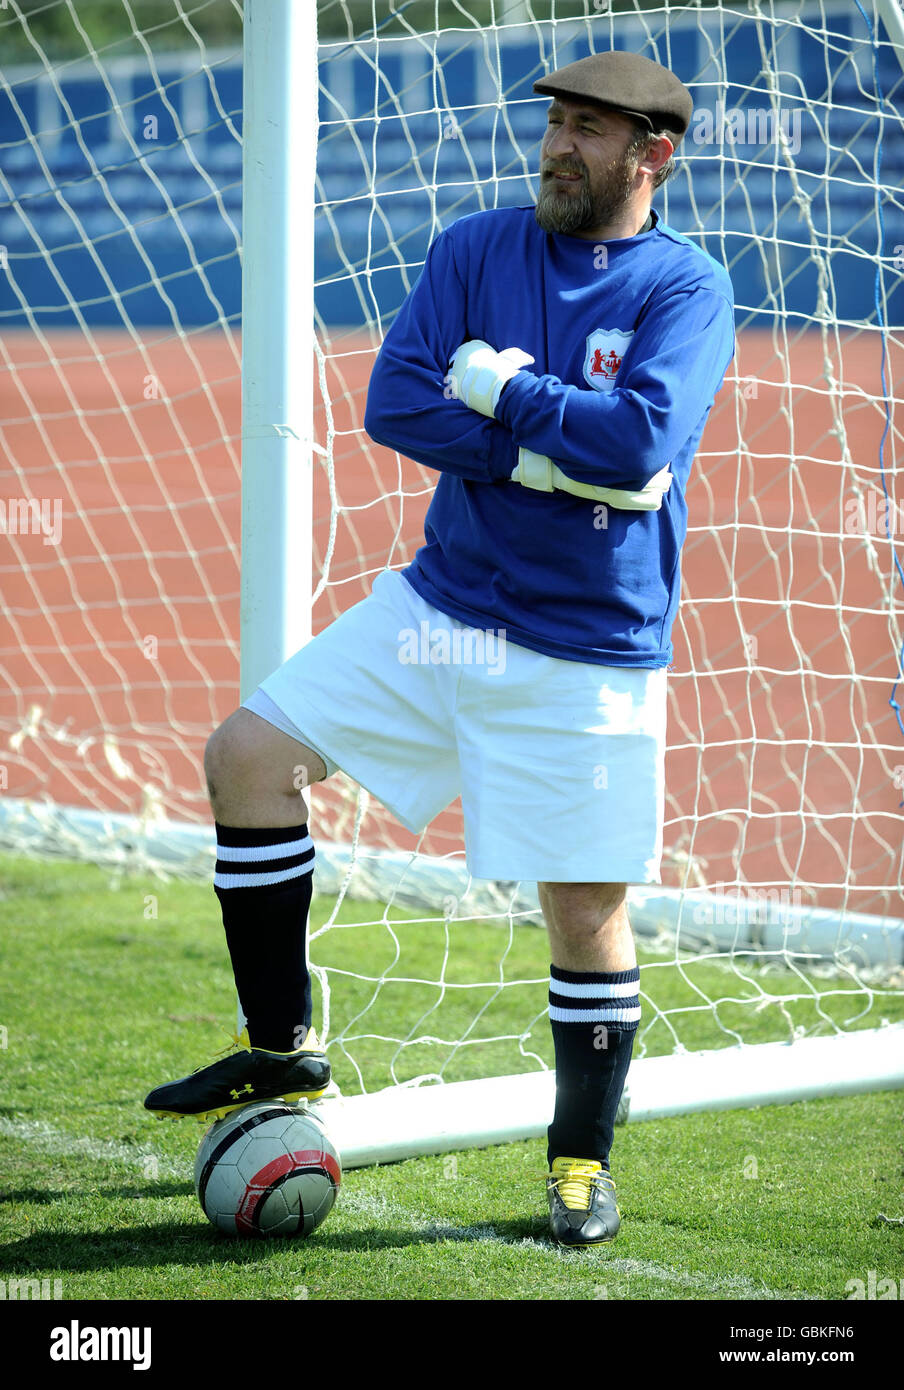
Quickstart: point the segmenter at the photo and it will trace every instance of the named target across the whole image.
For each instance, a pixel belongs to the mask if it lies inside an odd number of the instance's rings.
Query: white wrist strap
[[[519,447],[519,463],[513,474],[513,479],[530,488],[547,492],[562,490],[583,498],[608,504],[618,510],[659,510],[664,496],[673,481],[669,465],[660,470],[641,490],[631,491],[581,483],[568,477],[547,457]]]

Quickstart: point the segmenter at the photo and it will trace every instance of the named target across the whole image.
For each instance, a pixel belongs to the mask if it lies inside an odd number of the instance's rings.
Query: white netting
[[[727,970],[646,1011],[655,1045],[696,1045],[698,1016],[723,1040],[757,1036],[744,1021],[763,1008],[764,987],[744,953],[807,947],[849,969],[843,985],[788,984],[813,1010],[790,1027],[843,1026],[825,1003],[840,988],[855,997],[844,1023],[875,1002],[859,965],[900,965],[904,732],[900,711],[903,503],[894,412],[902,333],[901,61],[871,3],[693,6],[352,4],[321,6],[319,175],[314,229],[317,259],[316,566],[315,632],[364,594],[384,565],[402,566],[416,549],[435,476],[367,440],[361,426],[372,357],[440,228],[475,209],[531,202],[545,106],[530,90],[536,77],[598,48],[630,47],[671,66],[693,91],[696,112],[673,177],[656,197],[665,219],[729,267],[738,301],[739,352],[713,411],[694,472],[671,692],[664,885],[674,890],[710,887],[721,896],[699,902],[656,899],[648,921],[670,926],[671,957],[706,940]],[[16,0],[0,16],[18,58],[0,87],[0,352],[4,364],[2,581],[10,624],[3,654],[3,798],[14,843],[29,840],[23,800],[128,815],[130,824],[92,822],[91,854],[166,860],[165,840],[142,840],[134,823],[209,822],[200,765],[206,735],[237,703],[241,44],[207,46],[199,16],[235,7],[172,5],[168,22],[149,25],[126,5],[123,32],[100,44],[68,3],[48,7],[71,25],[65,59]],[[367,1083],[359,1036],[385,1036],[394,1076],[432,1070],[429,1015],[455,997],[455,1032],[442,1031],[441,1059],[503,1035],[519,1057],[538,1057],[545,951],[514,966],[516,927],[532,904],[515,885],[492,885],[464,901],[459,810],[452,808],[417,842],[341,779],[313,796],[323,884],[380,898],[387,910],[358,938],[380,955],[371,972],[337,948],[327,979],[359,982],[352,1003],[332,997],[330,1027]],[[431,975],[407,962],[390,919],[397,903],[421,902],[439,943]],[[455,918],[497,913],[492,957],[457,973],[468,949]],[[485,1028],[484,1004],[534,990],[515,1024]],[[67,848],[83,833],[86,820],[44,813]],[[483,1070],[513,1064],[488,1045]]]

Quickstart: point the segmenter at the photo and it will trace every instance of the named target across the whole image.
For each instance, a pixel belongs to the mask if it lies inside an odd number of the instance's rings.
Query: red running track
[[[894,502],[891,540],[869,488],[880,485],[879,445],[886,420],[880,394],[880,340],[874,331],[823,338],[813,329],[782,345],[767,332],[748,330],[712,414],[688,492],[690,523],[671,683],[664,882],[681,883],[690,855],[693,881],[803,888],[803,901],[901,913],[904,740],[889,701],[898,668],[904,592],[892,555],[904,562],[904,487],[896,479],[892,435],[885,443],[886,482]],[[9,335],[3,344],[0,575],[5,615],[0,766],[5,795],[138,812],[150,787],[172,818],[207,817],[200,765],[205,737],[238,703],[239,343],[207,332],[134,344],[125,333],[104,332],[90,343],[75,333]],[[368,442],[360,430],[373,346],[359,334],[335,335],[324,368],[330,412],[318,395],[316,438],[331,443],[337,504],[335,542],[327,563],[331,511],[327,469],[318,461],[315,497],[316,578],[325,582],[313,616],[315,632],[364,594],[381,567],[407,562],[417,547],[434,477],[428,471]],[[41,498],[60,522],[60,537],[12,533],[16,498]],[[320,834],[341,839],[352,833],[349,796],[321,789],[315,803]],[[374,804],[361,832],[366,841],[408,848],[415,841]],[[429,853],[461,853],[458,806],[437,819],[423,842]],[[887,362],[890,383],[901,377],[901,345]],[[858,527],[857,483],[867,498]]]

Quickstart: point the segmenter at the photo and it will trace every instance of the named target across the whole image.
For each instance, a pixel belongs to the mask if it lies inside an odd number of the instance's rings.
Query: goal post
[[[678,1115],[863,1094],[903,1088],[904,1024],[881,1029],[799,1041],[632,1060],[616,1124],[662,1119]],[[349,1168],[545,1136],[555,1105],[555,1075],[548,1071],[419,1088],[399,1087],[376,1093],[314,1102]]]
[[[0,364],[5,368],[0,576],[10,614],[0,721],[0,834],[4,848],[89,857],[120,879],[134,869],[209,877],[215,845],[199,767],[208,733],[285,657],[414,555],[436,475],[370,442],[361,424],[373,357],[439,231],[470,211],[532,203],[545,104],[531,90],[536,78],[593,50],[627,47],[672,66],[694,93],[695,119],[655,205],[667,222],[728,267],[737,293],[738,354],[711,415],[688,490],[689,524],[670,693],[664,883],[629,894],[641,959],[642,1017],[624,1112],[634,1120],[710,1103],[744,1105],[904,1085],[904,897],[902,893],[904,515],[897,408],[904,361],[901,24],[898,0],[797,0],[695,5],[474,0],[473,6],[338,1],[321,9],[298,0],[245,0],[243,35],[214,49],[183,6],[167,25],[102,38],[73,29],[75,50],[62,61],[35,14],[0,5],[0,34],[19,45],[0,79]],[[318,1003],[339,1092],[321,1103],[349,1165],[543,1133],[552,1108],[546,948],[534,885],[472,881],[463,858],[458,806],[414,838],[340,774],[312,792],[318,907],[310,938]]]
[[[768,1103],[904,1084],[904,1031],[896,1026],[846,1035],[842,1032],[793,1044],[763,1044],[712,1052],[687,1053],[682,1047],[672,1056],[634,1061],[621,1117],[644,1118],[708,1106]],[[370,1095],[325,1100],[321,1105],[350,1165],[542,1134],[551,1116],[554,1092],[551,1071],[434,1086],[402,1085]],[[632,912],[648,930],[671,930],[676,941],[705,952],[707,944],[735,960],[818,962],[850,958],[853,938],[861,966],[897,973],[904,960],[904,922],[901,917],[801,909],[800,902],[765,903],[756,890],[695,894],[692,881],[680,893],[659,893],[653,928],[643,909],[651,894],[633,893]],[[365,115],[365,148],[374,158],[370,166],[368,260],[374,214],[386,218],[376,201],[381,111],[388,125],[405,128],[405,97],[419,91],[404,65],[390,62],[391,40],[381,55],[377,39],[361,51],[373,75],[375,110]],[[454,35],[441,60],[437,33],[433,88],[443,94],[433,114],[442,119],[442,138],[458,141],[467,155],[468,127],[480,126],[476,99],[462,115],[442,104],[450,92],[444,76],[457,57]],[[505,105],[511,94],[514,114],[530,99],[522,75],[513,82],[517,95],[503,91],[503,60],[499,62],[494,122],[513,127]],[[527,3],[502,5],[496,40],[504,40],[506,30],[537,23]],[[400,871],[411,886],[423,876],[425,901],[436,901],[435,870],[417,860]],[[413,165],[435,199],[439,191],[438,154],[425,174],[415,154]],[[882,0],[880,10],[893,44],[898,43],[896,0]],[[765,86],[780,130],[780,79],[768,72]],[[408,279],[404,240],[387,231],[388,248]],[[541,42],[538,56],[546,69],[557,63],[555,27],[548,48]],[[366,285],[379,325],[385,317],[371,278]],[[335,114],[351,122],[364,114],[359,103]],[[324,177],[322,210],[332,222],[341,205],[331,210]],[[457,905],[473,889],[466,877],[452,896]],[[775,136],[775,159],[787,161],[787,144]],[[396,90],[387,80],[388,71],[401,73]],[[349,871],[355,864],[357,848],[349,848]],[[439,220],[434,202],[428,216],[435,226]],[[751,7],[761,20],[765,11],[757,4]],[[500,174],[495,196],[507,180]],[[327,141],[334,134],[327,116]]]
[[[314,210],[318,107],[316,6],[283,0],[245,0],[243,81],[242,452],[242,505],[241,698],[245,698],[310,637],[313,563],[313,443]]]

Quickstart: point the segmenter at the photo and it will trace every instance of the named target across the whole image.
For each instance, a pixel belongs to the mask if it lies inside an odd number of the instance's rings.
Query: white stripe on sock
[[[259,887],[276,884],[314,872],[314,859],[307,863],[284,870],[261,873],[214,874],[214,886],[221,888]]]
[[[305,852],[313,848],[313,842],[309,835],[301,839],[269,845],[235,846],[226,846],[217,844],[217,856],[220,860],[234,862],[249,862],[275,860]]]
[[[627,1023],[640,1021],[641,1013],[640,1006],[626,1008],[608,1007],[581,1009],[564,1009],[551,1004],[549,1010],[550,1020],[566,1023]]]
[[[567,997],[601,999],[636,996],[639,992],[639,980],[607,984],[567,982],[550,977],[550,992]]]

